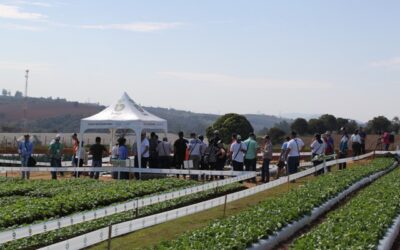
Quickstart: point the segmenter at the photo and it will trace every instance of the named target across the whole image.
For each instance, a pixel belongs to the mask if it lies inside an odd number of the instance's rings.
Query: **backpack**
[[[395,142],[395,138],[394,134],[390,134],[389,137],[389,141],[390,143],[394,143]]]

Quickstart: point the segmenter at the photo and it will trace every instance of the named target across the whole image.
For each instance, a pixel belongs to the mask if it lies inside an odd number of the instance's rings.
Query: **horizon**
[[[275,1],[230,2],[226,0],[215,2],[188,3],[175,0],[167,2],[161,1],[148,2],[132,1],[40,1],[2,0],[0,4],[0,47],[5,48],[0,59],[0,87],[14,92],[18,90],[23,92],[25,85],[25,70],[29,69],[28,97],[57,96],[72,101],[99,103],[106,106],[110,105],[125,91],[138,103],[144,106],[160,107],[219,115],[226,113],[263,114],[281,117],[293,113],[305,115],[329,114],[365,122],[381,114],[389,119],[399,115],[389,101],[396,100],[400,87],[400,52],[399,48],[400,34],[393,32],[400,22],[400,17],[397,13],[400,2],[388,1],[384,3],[347,1],[298,3]]]

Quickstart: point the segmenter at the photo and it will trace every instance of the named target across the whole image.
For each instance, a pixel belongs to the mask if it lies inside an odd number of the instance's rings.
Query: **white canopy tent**
[[[79,140],[83,141],[83,135],[87,130],[98,129],[109,129],[112,135],[113,142],[114,140],[114,134],[117,129],[132,129],[136,135],[139,167],[141,167],[141,138],[140,136],[143,131],[161,131],[167,134],[167,121],[152,114],[143,109],[140,105],[136,104],[125,92],[119,100],[99,113],[81,120]]]

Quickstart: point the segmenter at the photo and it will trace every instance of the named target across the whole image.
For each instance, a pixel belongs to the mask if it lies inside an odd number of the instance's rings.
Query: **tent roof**
[[[120,99],[112,105],[111,105],[99,113],[81,120],[81,126],[84,125],[85,129],[100,128],[126,128],[139,127],[145,129],[162,129],[166,130],[167,126],[167,121],[152,114],[143,109],[140,105],[136,104],[125,92]]]

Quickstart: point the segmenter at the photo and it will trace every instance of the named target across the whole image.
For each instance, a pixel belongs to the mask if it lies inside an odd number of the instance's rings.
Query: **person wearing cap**
[[[24,167],[31,167],[29,163],[29,159],[32,155],[33,151],[33,144],[30,140],[30,136],[29,134],[25,134],[24,136],[24,140],[18,143],[18,152],[21,158],[21,166]],[[28,171],[22,171],[21,174],[22,179],[29,179],[30,177],[30,172]]]
[[[246,146],[247,149],[245,154],[244,159],[245,170],[248,171],[256,171],[257,157],[257,150],[259,147],[256,140],[255,139],[255,135],[253,132],[249,134],[249,138],[243,142]],[[254,183],[256,180],[255,176],[252,180]]]
[[[272,160],[273,154],[273,146],[270,139],[269,135],[266,135],[264,138],[265,146],[264,144],[263,153],[263,164],[261,174],[261,181],[265,183],[268,182],[269,182],[270,177],[269,170],[270,161]]]
[[[49,151],[51,166],[52,168],[61,167],[61,163],[63,151],[63,146],[61,142],[60,143],[61,138],[60,134],[57,134],[56,136],[49,146],[48,151]],[[53,179],[57,179],[57,172],[55,171],[51,171],[52,180]]]
[[[244,160],[244,156],[247,150],[246,144],[241,141],[241,136],[239,135],[238,134],[235,142],[231,144],[230,151],[230,155],[233,168],[234,171],[243,171]]]
[[[287,162],[288,168],[288,172],[289,174],[293,174],[297,172],[298,171],[298,167],[300,163],[300,153],[304,145],[304,142],[299,138],[297,138],[297,134],[294,130],[291,133],[291,140],[288,142],[286,151],[285,156]]]

